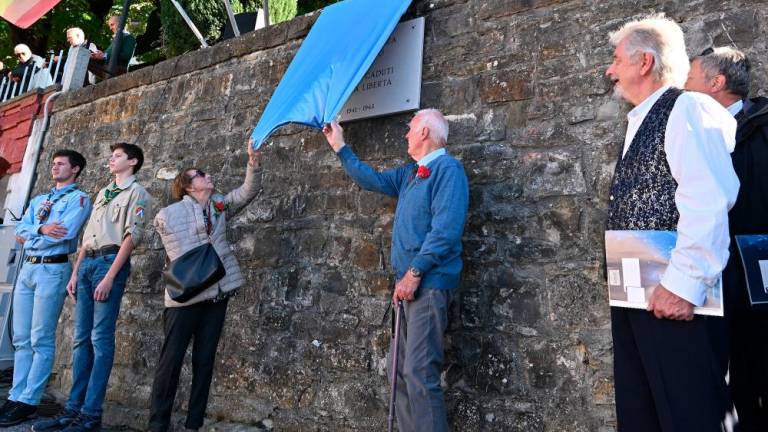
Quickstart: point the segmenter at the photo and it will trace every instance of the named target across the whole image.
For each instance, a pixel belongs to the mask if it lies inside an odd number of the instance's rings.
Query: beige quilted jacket
[[[226,274],[220,281],[186,302],[180,303],[171,300],[166,289],[165,296],[165,307],[186,306],[214,298],[221,293],[233,291],[243,285],[244,280],[232,248],[226,238],[226,217],[235,215],[247,205],[259,192],[261,185],[261,169],[247,168],[244,184],[225,195],[214,193],[209,202],[209,212],[212,216],[213,229],[210,238],[206,231],[206,225],[203,213],[203,206],[187,194],[183,199],[160,210],[154,220],[154,225],[161,238],[169,260],[173,261],[188,251],[210,241],[221,259],[226,270]]]

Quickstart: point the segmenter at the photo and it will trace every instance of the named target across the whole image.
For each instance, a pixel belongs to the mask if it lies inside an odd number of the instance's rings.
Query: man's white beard
[[[612,98],[621,102],[629,103],[630,102],[626,99],[625,94],[623,90],[618,84],[614,84],[613,89],[612,95],[611,96]]]

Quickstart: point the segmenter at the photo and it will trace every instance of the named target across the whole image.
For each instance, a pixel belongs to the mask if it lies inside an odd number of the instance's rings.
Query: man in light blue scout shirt
[[[0,408],[0,428],[20,423],[34,416],[53,367],[55,351],[55,334],[58,321],[66,296],[66,284],[72,271],[67,256],[76,250],[78,233],[91,212],[91,203],[87,194],[77,188],[75,181],[85,168],[86,160],[81,154],[72,150],[60,150],[53,154],[51,173],[56,186],[49,191],[33,198],[16,229],[17,239],[24,245],[25,259],[17,279],[13,297],[13,344],[15,349],[13,383],[6,402]]]

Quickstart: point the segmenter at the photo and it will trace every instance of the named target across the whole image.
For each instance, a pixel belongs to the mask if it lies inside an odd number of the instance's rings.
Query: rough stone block
[[[288,26],[287,33],[287,40],[289,40],[304,38],[309,32],[321,13],[321,11],[316,11],[314,12],[305,14],[294,19],[289,22],[284,24]]]
[[[483,76],[480,81],[480,97],[483,102],[488,103],[511,101],[530,99],[533,95],[530,78],[530,71],[511,71],[507,70],[489,74]]]
[[[578,154],[562,151],[554,151],[550,152],[532,152],[523,156],[523,162],[529,171],[530,180],[525,188],[525,196],[530,197],[540,197],[558,195],[567,195],[580,194],[586,192],[586,186],[580,160]]]
[[[152,67],[152,82],[158,82],[167,80],[175,76],[176,65],[180,58],[175,56],[174,58],[161,62],[157,64]]]

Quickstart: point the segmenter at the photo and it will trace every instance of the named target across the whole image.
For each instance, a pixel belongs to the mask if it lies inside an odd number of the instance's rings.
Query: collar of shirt
[[[131,186],[136,180],[134,175],[131,175],[126,179],[124,183],[118,185],[116,181],[113,183],[117,185],[116,186],[122,190],[125,190]]]
[[[734,117],[743,109],[744,104],[742,100],[739,100],[726,108]]]
[[[420,166],[427,166],[431,162],[437,158],[447,153],[446,148],[441,148],[431,152],[420,159],[417,163]]]
[[[627,114],[627,118],[628,122],[624,146],[623,148],[622,157],[625,155],[634,137],[646,116],[657,101],[671,86],[667,85],[662,87],[649,96],[634,108]]]
[[[68,185],[60,189],[52,188],[50,194],[51,197],[54,197],[68,193],[73,190],[77,189],[77,185],[78,184],[75,183]]]

